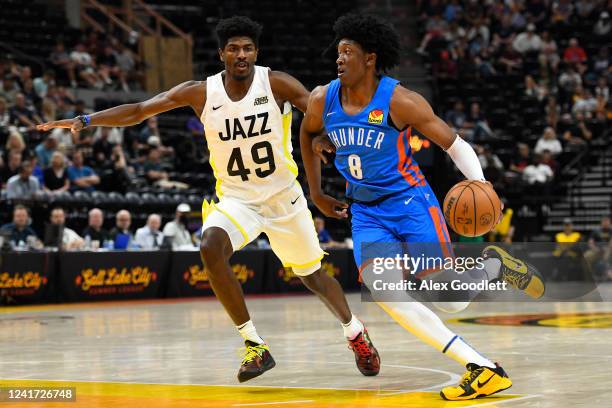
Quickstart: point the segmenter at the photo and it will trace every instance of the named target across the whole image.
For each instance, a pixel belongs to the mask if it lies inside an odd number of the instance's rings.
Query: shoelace
[[[465,373],[460,382],[460,387],[464,389],[468,389],[467,388],[484,370],[484,368],[480,367],[472,371]]]
[[[368,345],[361,334],[361,338],[359,340],[350,342],[352,346],[348,346],[354,350],[356,350],[360,357],[365,358],[367,358],[371,356],[371,351]]]
[[[505,277],[505,280],[509,282],[510,284],[519,288],[523,288],[526,284],[529,278],[528,274],[523,274],[515,271],[509,270],[507,270],[507,273]]]
[[[260,345],[256,346],[249,346],[239,349],[239,353],[243,355],[242,364],[243,365],[252,361],[257,357],[261,357],[266,350],[265,345]]]

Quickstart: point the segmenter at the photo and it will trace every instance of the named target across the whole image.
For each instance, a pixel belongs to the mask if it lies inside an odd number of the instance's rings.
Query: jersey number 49
[[[264,178],[275,172],[276,166],[274,160],[273,150],[269,141],[261,141],[253,145],[251,149],[251,155],[253,160],[256,164],[267,165],[267,168],[261,167],[255,169],[255,174],[260,178]],[[248,175],[252,173],[250,169],[245,168],[240,148],[236,147],[232,151],[229,158],[227,169],[227,173],[231,176],[240,176],[243,181],[248,181]]]

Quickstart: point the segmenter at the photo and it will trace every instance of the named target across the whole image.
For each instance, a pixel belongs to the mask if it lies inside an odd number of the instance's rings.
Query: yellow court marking
[[[400,393],[380,390],[346,390],[245,386],[232,386],[145,384],[98,382],[43,381],[36,380],[0,380],[0,387],[76,387],[76,402],[69,403],[70,408],[125,407],[168,408],[197,407],[215,408],[226,407],[264,407],[285,406],[293,408],[335,408],[394,407],[413,408],[462,407],[483,405],[493,407],[515,399],[523,399],[528,397],[517,395],[503,395],[469,401],[449,402],[442,399],[437,392],[414,392]],[[31,402],[10,404],[11,408],[30,408],[34,406]],[[44,408],[67,407],[66,403],[44,403]]]

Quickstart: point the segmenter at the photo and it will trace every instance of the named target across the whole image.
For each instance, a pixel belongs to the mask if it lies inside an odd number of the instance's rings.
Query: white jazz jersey
[[[295,182],[298,171],[298,167],[292,157],[291,130],[291,103],[285,102],[282,113],[272,92],[268,75],[270,71],[268,67],[254,66],[255,74],[249,90],[242,100],[234,102],[228,97],[223,83],[222,72],[207,78],[207,89],[206,102],[200,119],[204,125],[207,142],[210,153],[210,161],[216,180],[217,197],[231,197],[246,203],[259,203],[267,200],[276,194],[291,187]]]

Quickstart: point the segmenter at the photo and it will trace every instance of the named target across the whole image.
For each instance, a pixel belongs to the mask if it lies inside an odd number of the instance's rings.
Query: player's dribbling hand
[[[67,119],[55,121],[47,122],[36,126],[36,129],[40,131],[47,131],[51,129],[58,128],[68,128],[73,134],[83,129],[83,123],[77,117],[72,119]]]
[[[348,218],[347,210],[349,205],[345,203],[325,194],[318,194],[311,197],[314,203],[321,212],[326,216],[332,218],[340,219],[344,219]]]
[[[318,157],[326,164],[328,163],[327,157],[326,157],[325,153],[335,153],[335,146],[331,142],[326,134],[322,134],[313,138],[312,143],[312,149],[315,155]]]

